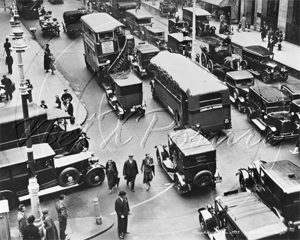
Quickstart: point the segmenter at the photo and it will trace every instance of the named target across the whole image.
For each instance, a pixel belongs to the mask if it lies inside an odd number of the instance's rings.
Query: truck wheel
[[[203,171],[197,173],[194,178],[193,180],[194,184],[198,186],[199,187],[205,186],[209,183],[207,182],[210,181],[213,177],[213,176],[211,172],[207,170],[203,170]]]
[[[252,113],[250,109],[248,109],[247,112],[247,121],[250,123],[252,123]]]
[[[78,183],[80,178],[80,174],[78,170],[72,167],[68,167],[61,172],[59,176],[59,184],[64,187],[71,186],[72,186]]]
[[[213,72],[214,68],[212,60],[209,59],[207,63],[207,67],[210,72]]]
[[[207,225],[202,215],[200,213],[199,217],[199,221],[201,229],[203,233],[207,233]]]
[[[233,96],[236,103],[237,103],[239,94],[237,90],[235,90]]]
[[[288,73],[286,71],[284,74],[283,72],[283,77],[282,81],[286,82],[288,78]]]
[[[241,102],[237,100],[237,108],[240,113],[243,113],[244,112]]]
[[[270,83],[271,79],[270,75],[265,71],[262,73],[262,78],[263,82],[267,84]]]
[[[240,65],[242,70],[246,70],[247,68],[247,62],[243,60],[242,60]]]
[[[7,190],[5,190],[0,192],[0,200],[6,200],[4,199],[8,200],[9,208],[10,209],[11,209],[18,205],[19,201],[17,196],[14,192]]]
[[[201,53],[201,63],[203,67],[206,67],[207,65],[207,59],[205,54],[203,53]]]
[[[86,177],[86,182],[90,187],[94,187],[98,186],[102,184],[105,178],[105,174],[103,170],[103,169],[96,168],[88,172],[88,173]]]
[[[179,195],[184,195],[184,192],[182,190],[182,186],[180,182],[181,181],[179,181],[177,176],[175,176],[175,187]]]
[[[89,148],[89,144],[88,140],[84,138],[85,139],[81,139],[75,143],[71,151],[72,154],[77,154],[81,152],[85,149],[88,149]]]
[[[242,172],[239,176],[239,182],[241,190],[241,191],[246,192],[246,182],[242,174]]]

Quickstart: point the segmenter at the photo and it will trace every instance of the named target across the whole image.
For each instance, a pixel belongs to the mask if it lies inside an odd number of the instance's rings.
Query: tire
[[[199,37],[202,37],[203,36],[203,32],[199,30],[197,33],[198,38]]]
[[[163,161],[160,151],[159,153],[159,149],[157,149],[156,152],[157,161],[159,166],[162,167],[162,161]]]
[[[282,81],[286,82],[288,78],[288,73],[286,71],[284,74],[283,72],[283,77]]]
[[[88,140],[84,138],[85,139],[80,139],[80,140],[76,142],[72,148],[71,153],[73,154],[77,154],[81,152],[85,149],[88,149],[89,148],[89,144]]]
[[[125,116],[124,112],[122,115],[119,111],[117,112],[118,118],[119,120],[123,120],[124,118],[124,114]]]
[[[152,94],[152,98],[155,99],[157,98],[157,96],[153,87],[151,89]]]
[[[214,68],[212,60],[209,59],[207,63],[207,67],[210,72],[213,72]]]
[[[252,123],[252,118],[251,120],[252,113],[250,109],[248,109],[247,114],[247,121],[250,123]]]
[[[237,101],[237,108],[240,113],[243,113],[244,111],[242,105],[240,101]]]
[[[180,126],[180,115],[178,111],[176,110],[174,115],[174,119],[176,126]]]
[[[91,67],[89,63],[87,61],[85,56],[85,62],[86,66],[90,71],[91,69]]]
[[[72,186],[78,183],[80,179],[80,174],[78,170],[72,167],[68,167],[61,172],[59,176],[59,184],[64,187]]]
[[[247,68],[247,62],[245,61],[241,61],[241,65],[240,63],[241,67],[241,69],[244,70],[248,69]]]
[[[242,192],[246,192],[246,182],[242,174],[242,172],[239,176],[239,181],[240,187]]]
[[[234,92],[233,96],[235,100],[236,104],[238,101],[239,94],[237,90],[234,90]]]
[[[203,233],[207,233],[207,225],[205,221],[204,220],[203,216],[199,214],[199,221],[200,227]]]
[[[264,71],[262,74],[262,81],[267,84],[270,83],[271,79],[271,77],[268,73]]]
[[[213,177],[213,176],[211,172],[207,170],[203,170],[203,171],[197,173],[194,178],[193,181],[196,186],[201,187],[207,185],[208,180],[212,179]]]
[[[140,112],[142,115],[145,115],[145,109],[141,109]]]
[[[177,177],[176,175],[175,177],[175,187],[179,195],[182,195],[180,196],[184,195],[184,193],[181,188],[182,188],[182,186]]]
[[[98,186],[102,184],[105,178],[105,174],[103,169],[97,168],[96,168],[87,173],[85,181],[89,187],[94,187]]]
[[[204,67],[208,66],[207,65],[207,59],[205,54],[203,53],[201,53],[201,65]]]
[[[19,202],[17,195],[13,192],[8,190],[5,190],[0,192],[0,200],[6,200],[4,199],[8,200],[9,209],[11,209],[17,206]]]

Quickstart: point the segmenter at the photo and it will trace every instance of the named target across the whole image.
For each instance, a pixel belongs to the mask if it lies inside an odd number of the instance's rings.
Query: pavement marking
[[[174,184],[172,183],[171,185],[164,190],[159,193],[156,195],[150,198],[135,205],[131,206],[130,205],[130,209],[132,209],[139,206],[149,202],[153,200],[166,192],[172,188]],[[114,215],[117,213],[115,212],[111,213],[110,214],[110,215]]]

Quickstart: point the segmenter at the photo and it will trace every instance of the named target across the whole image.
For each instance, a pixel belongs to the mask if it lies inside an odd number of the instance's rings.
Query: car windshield
[[[134,84],[136,85],[132,85],[121,87],[120,90],[121,96],[124,96],[138,93],[142,93],[142,84]]]
[[[137,23],[140,24],[147,24],[151,23],[151,18],[144,18],[142,19],[137,19]]]
[[[284,105],[280,106],[276,105],[278,106],[271,106],[267,107],[267,113],[277,112],[284,111],[290,111],[290,105]]]
[[[236,84],[237,87],[248,86],[253,86],[254,84],[254,79],[252,78],[248,79],[245,79],[241,81],[237,81]]]

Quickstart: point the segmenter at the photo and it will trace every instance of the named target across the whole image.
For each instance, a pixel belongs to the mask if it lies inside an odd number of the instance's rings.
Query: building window
[[[293,14],[292,23],[298,25],[300,25],[300,15],[299,10],[300,12],[300,0],[296,0],[294,1]]]
[[[279,0],[268,0],[267,15],[269,17],[277,18],[278,16],[279,4]]]

